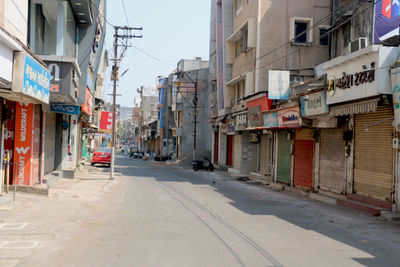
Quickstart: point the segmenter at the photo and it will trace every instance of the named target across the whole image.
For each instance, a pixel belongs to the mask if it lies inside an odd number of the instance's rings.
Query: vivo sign
[[[51,104],[50,107],[50,111],[54,112],[59,113],[70,115],[79,115],[80,110],[80,106],[69,105],[57,104]]]

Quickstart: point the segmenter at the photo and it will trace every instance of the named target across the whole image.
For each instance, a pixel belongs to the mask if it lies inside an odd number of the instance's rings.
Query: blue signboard
[[[375,0],[375,10],[374,33],[374,43],[378,43],[392,36],[399,35],[400,15],[400,0]]]
[[[79,115],[80,111],[80,106],[71,105],[55,104],[51,104],[50,107],[50,111],[54,112],[59,113],[70,115]]]
[[[32,97],[40,100],[45,103],[49,103],[50,93],[50,74],[48,70],[42,66],[32,58],[28,55],[25,55],[22,92],[23,93]]]
[[[272,128],[277,127],[279,126],[278,121],[278,116],[276,112],[268,112],[263,114],[264,122],[264,127],[268,128]]]

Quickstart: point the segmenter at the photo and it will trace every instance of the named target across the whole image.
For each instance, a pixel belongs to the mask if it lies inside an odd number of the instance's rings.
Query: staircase
[[[360,195],[352,194],[348,194],[346,199],[338,199],[337,202],[338,204],[343,205],[366,212],[374,216],[380,216],[382,211],[391,211],[392,207],[392,203],[384,201],[375,199]]]

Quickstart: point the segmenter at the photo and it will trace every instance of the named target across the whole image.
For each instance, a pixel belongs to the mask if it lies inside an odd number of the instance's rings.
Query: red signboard
[[[90,116],[92,116],[93,110],[93,106],[94,102],[93,100],[93,96],[88,88],[86,88],[85,104],[82,106],[82,110]]]
[[[269,99],[268,98],[268,94],[266,93],[265,95],[253,100],[248,101],[247,104],[247,108],[249,109],[253,107],[260,106],[260,111],[263,112],[268,111],[272,109],[273,100]]]
[[[14,162],[14,138],[15,116],[15,102],[7,100],[6,103],[6,110],[3,110],[3,112],[7,112],[6,111],[10,112],[11,117],[6,121],[4,129],[4,154],[9,154],[10,158],[10,162]],[[13,165],[10,165],[10,182],[11,180],[13,185],[14,184],[13,179],[14,179],[13,170]]]
[[[26,185],[32,185],[31,177],[32,175],[32,166],[31,161],[33,158],[33,138],[34,122],[33,118],[34,114],[34,104],[24,104],[16,103],[15,122],[15,135],[14,158],[14,162],[18,164],[17,169],[17,184]]]
[[[112,112],[102,111],[101,115],[100,126],[100,131],[105,132],[111,132],[112,128]]]

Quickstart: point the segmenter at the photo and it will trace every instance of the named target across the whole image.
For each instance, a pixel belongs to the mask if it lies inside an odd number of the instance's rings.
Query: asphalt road
[[[0,211],[3,222],[26,223],[22,228],[13,232],[22,236],[18,239],[36,243],[20,243],[28,249],[3,249],[11,244],[1,242],[12,233],[0,225],[0,265],[35,266],[233,266],[400,266],[400,227],[391,225],[380,219],[350,209],[333,206],[286,193],[274,192],[262,187],[232,180],[223,173],[194,172],[186,169],[156,166],[151,162],[144,162],[118,154],[116,171],[123,174],[116,181],[100,188],[101,194],[94,194],[97,198],[85,198],[90,183],[82,187],[79,197],[73,193],[61,198],[27,200],[25,205],[9,211]]]

